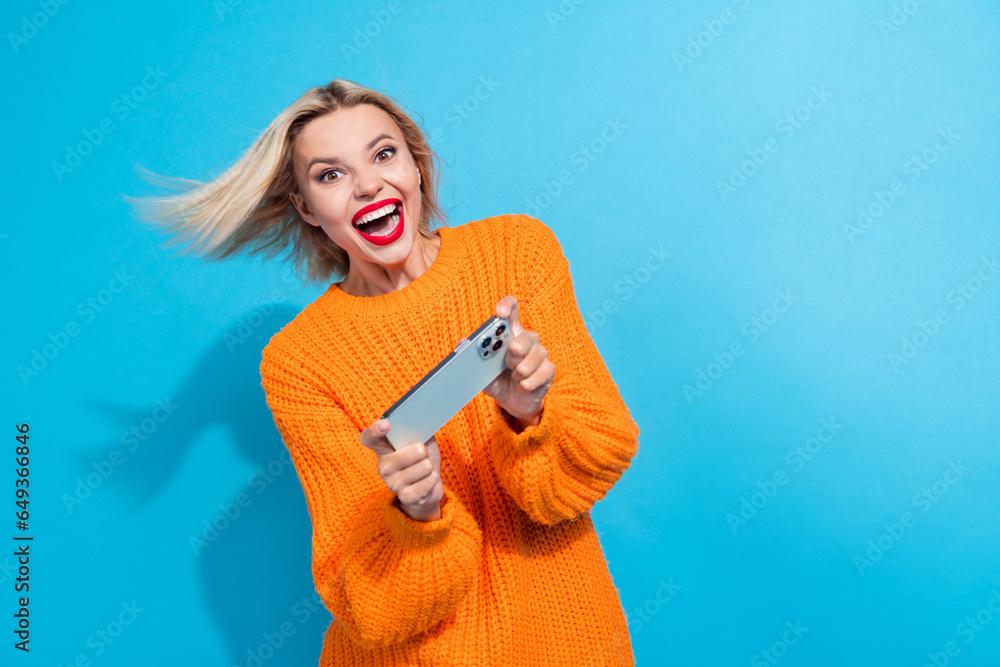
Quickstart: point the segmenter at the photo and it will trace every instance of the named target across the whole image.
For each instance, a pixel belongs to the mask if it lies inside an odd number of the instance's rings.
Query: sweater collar
[[[456,228],[442,226],[432,232],[440,237],[441,243],[437,255],[429,268],[406,286],[396,291],[380,295],[359,297],[345,292],[335,283],[331,284],[324,296],[336,311],[345,315],[363,317],[375,317],[387,315],[397,315],[404,312],[420,310],[435,302],[442,293],[453,285],[464,259],[463,246],[455,236]]]

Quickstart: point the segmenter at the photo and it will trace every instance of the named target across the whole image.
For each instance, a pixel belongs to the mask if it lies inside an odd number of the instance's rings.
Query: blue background
[[[80,656],[96,665],[245,665],[283,625],[289,635],[263,665],[315,665],[330,615],[313,603],[307,507],[259,387],[259,355],[270,336],[323,291],[298,284],[287,266],[255,260],[209,263],[168,250],[157,230],[141,225],[122,196],[154,193],[133,166],[204,181],[219,175],[303,90],[341,76],[390,93],[420,120],[446,164],[441,193],[452,226],[500,213],[529,212],[553,228],[569,258],[581,311],[641,431],[639,452],[628,472],[592,513],[629,622],[639,665],[927,665],[996,665],[1000,655],[1000,607],[998,454],[998,232],[1000,8],[995,2],[602,2],[242,2],[100,3],[15,0],[2,8],[7,214],[0,226],[0,259],[5,268],[4,461],[0,541],[14,544],[14,423],[31,423],[31,656],[12,649],[13,548],[0,548],[2,664],[69,665]],[[226,523],[241,492],[250,502]]]

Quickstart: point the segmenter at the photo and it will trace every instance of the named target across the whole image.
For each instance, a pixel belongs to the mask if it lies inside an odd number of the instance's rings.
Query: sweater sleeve
[[[445,484],[440,519],[428,522],[415,521],[396,506],[396,495],[386,487],[377,470],[378,456],[359,442],[361,430],[323,387],[324,383],[301,359],[280,350],[273,338],[262,354],[261,375],[267,403],[301,481],[312,524],[312,568],[315,586],[326,606],[354,641],[367,648],[396,643],[427,630],[453,613],[473,585],[478,569],[482,540],[481,529],[456,495]]]
[[[524,328],[537,333],[557,371],[545,399],[539,423],[522,429],[493,401],[496,414],[489,440],[489,455],[503,487],[531,519],[546,526],[577,517],[603,498],[628,467],[638,448],[639,431],[585,326],[576,301],[568,263],[553,232],[542,223],[525,215],[514,218],[513,230],[519,320]]]

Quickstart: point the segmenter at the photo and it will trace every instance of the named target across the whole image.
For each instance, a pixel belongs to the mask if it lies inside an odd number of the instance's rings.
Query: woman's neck
[[[414,248],[410,255],[399,268],[382,266],[376,263],[351,260],[348,275],[337,286],[347,294],[359,297],[375,296],[392,292],[403,288],[425,272],[435,260],[440,249],[441,239],[436,233],[431,239],[417,233],[414,243]]]

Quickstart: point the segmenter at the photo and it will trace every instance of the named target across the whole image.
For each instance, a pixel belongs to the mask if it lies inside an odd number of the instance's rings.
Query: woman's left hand
[[[505,360],[507,368],[485,388],[484,393],[495,399],[500,407],[520,422],[521,426],[536,425],[539,421],[545,397],[555,377],[555,365],[549,360],[547,350],[541,343],[537,333],[523,329],[518,320],[517,299],[509,295],[502,298],[496,305],[496,316],[507,317],[511,324],[513,338],[508,346]]]

